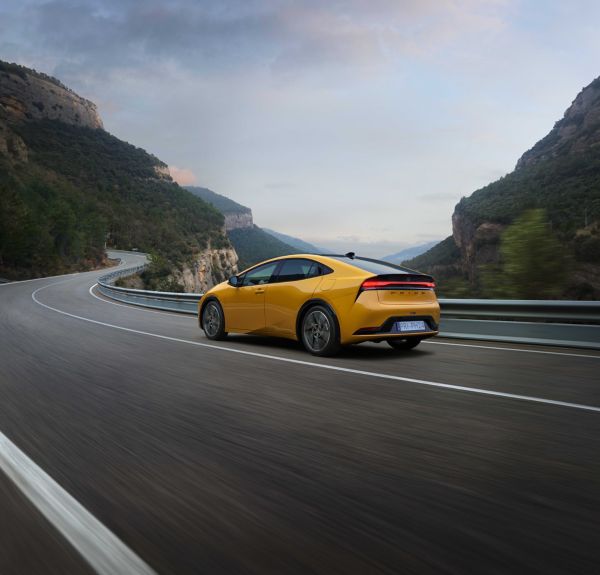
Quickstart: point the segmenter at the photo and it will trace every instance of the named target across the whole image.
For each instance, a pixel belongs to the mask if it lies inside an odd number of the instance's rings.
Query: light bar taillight
[[[368,279],[363,282],[361,286],[361,290],[393,289],[414,289],[416,288],[435,289],[435,282],[429,281],[409,281],[387,280],[382,280],[374,278],[372,279]]]

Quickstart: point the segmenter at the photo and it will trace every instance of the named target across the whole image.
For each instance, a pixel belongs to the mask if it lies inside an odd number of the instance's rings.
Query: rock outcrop
[[[204,292],[221,282],[238,273],[238,258],[237,254],[233,248],[226,248],[214,249],[209,246],[195,258],[193,266],[184,266],[183,270],[174,274],[174,278],[181,285],[183,285],[185,292],[192,293]]]
[[[461,252],[461,267],[471,282],[475,278],[480,266],[498,262],[498,247],[502,233],[506,226],[492,222],[486,222],[476,225],[467,217],[465,217],[457,207],[452,216],[452,225],[454,242]]]
[[[225,221],[225,228],[227,232],[237,229],[252,228],[254,224],[252,212],[250,208],[238,203],[223,195],[215,192],[207,188],[195,186],[186,186],[186,189],[203,200],[211,204],[224,215]]]
[[[232,212],[224,213],[225,223],[225,228],[227,232],[236,229],[253,228],[253,218],[252,211],[248,210],[247,212]]]
[[[45,119],[57,120],[69,124],[97,129],[103,129],[103,125],[95,105],[88,100],[81,97],[54,78],[17,65],[0,62],[0,108],[4,111],[8,121],[18,122],[23,121]]]
[[[580,92],[564,114],[563,118],[556,122],[552,130],[541,140],[521,156],[516,165],[516,170],[551,158],[585,151],[600,144],[600,79],[599,77]]]

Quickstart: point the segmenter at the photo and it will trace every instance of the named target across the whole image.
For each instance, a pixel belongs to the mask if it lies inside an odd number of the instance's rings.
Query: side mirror
[[[229,285],[233,286],[234,287],[240,287],[241,284],[240,283],[238,277],[234,275],[235,276],[231,276],[228,281]]]

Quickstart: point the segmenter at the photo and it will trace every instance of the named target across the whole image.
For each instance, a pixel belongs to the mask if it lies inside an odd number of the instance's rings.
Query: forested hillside
[[[545,269],[530,265],[532,277],[528,280],[521,276],[520,283],[501,289],[503,297],[522,297],[527,290],[523,284],[535,282],[534,273],[546,275],[546,281],[555,283],[551,296],[581,299],[600,299],[600,80],[595,80],[581,92],[549,134],[522,156],[513,172],[464,198],[458,203],[452,216],[453,235],[424,254],[406,262],[408,266],[438,275],[441,293],[447,295],[497,297],[500,278],[510,276],[510,270],[523,266],[528,254],[540,247],[550,248],[543,253],[554,254]],[[526,233],[517,233],[517,228],[525,228]],[[563,263],[557,268],[554,264],[555,260]],[[545,291],[538,297],[549,297]]]
[[[19,82],[31,82],[20,89],[24,95],[21,108],[26,107],[28,91],[37,90],[35,72],[19,67],[18,74],[0,69],[0,275],[13,278],[32,277],[90,268],[102,263],[105,246],[126,249],[134,248],[153,253],[162,261],[164,280],[170,284],[177,281],[172,275],[191,265],[202,251],[208,249],[231,249],[223,230],[223,216],[218,210],[183,189],[170,179],[166,165],[143,150],[122,141],[100,128],[74,124],[59,119],[31,118],[15,113],[15,74]],[[76,95],[65,89],[63,107]],[[10,99],[5,88],[8,82],[11,90]],[[160,277],[153,287],[160,287]]]

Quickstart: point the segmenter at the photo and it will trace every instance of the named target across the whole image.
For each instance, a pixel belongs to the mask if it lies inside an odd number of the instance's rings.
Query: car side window
[[[270,282],[272,276],[279,262],[277,261],[259,266],[246,272],[242,281],[242,287],[266,284]]]
[[[327,266],[321,263],[317,262],[312,262],[312,265],[310,269],[307,277],[314,277],[328,274],[333,272],[333,270]]]
[[[296,281],[321,275],[328,272],[323,271],[326,267],[319,263],[306,259],[299,259],[293,258],[282,260],[282,264],[273,282],[283,282]]]

